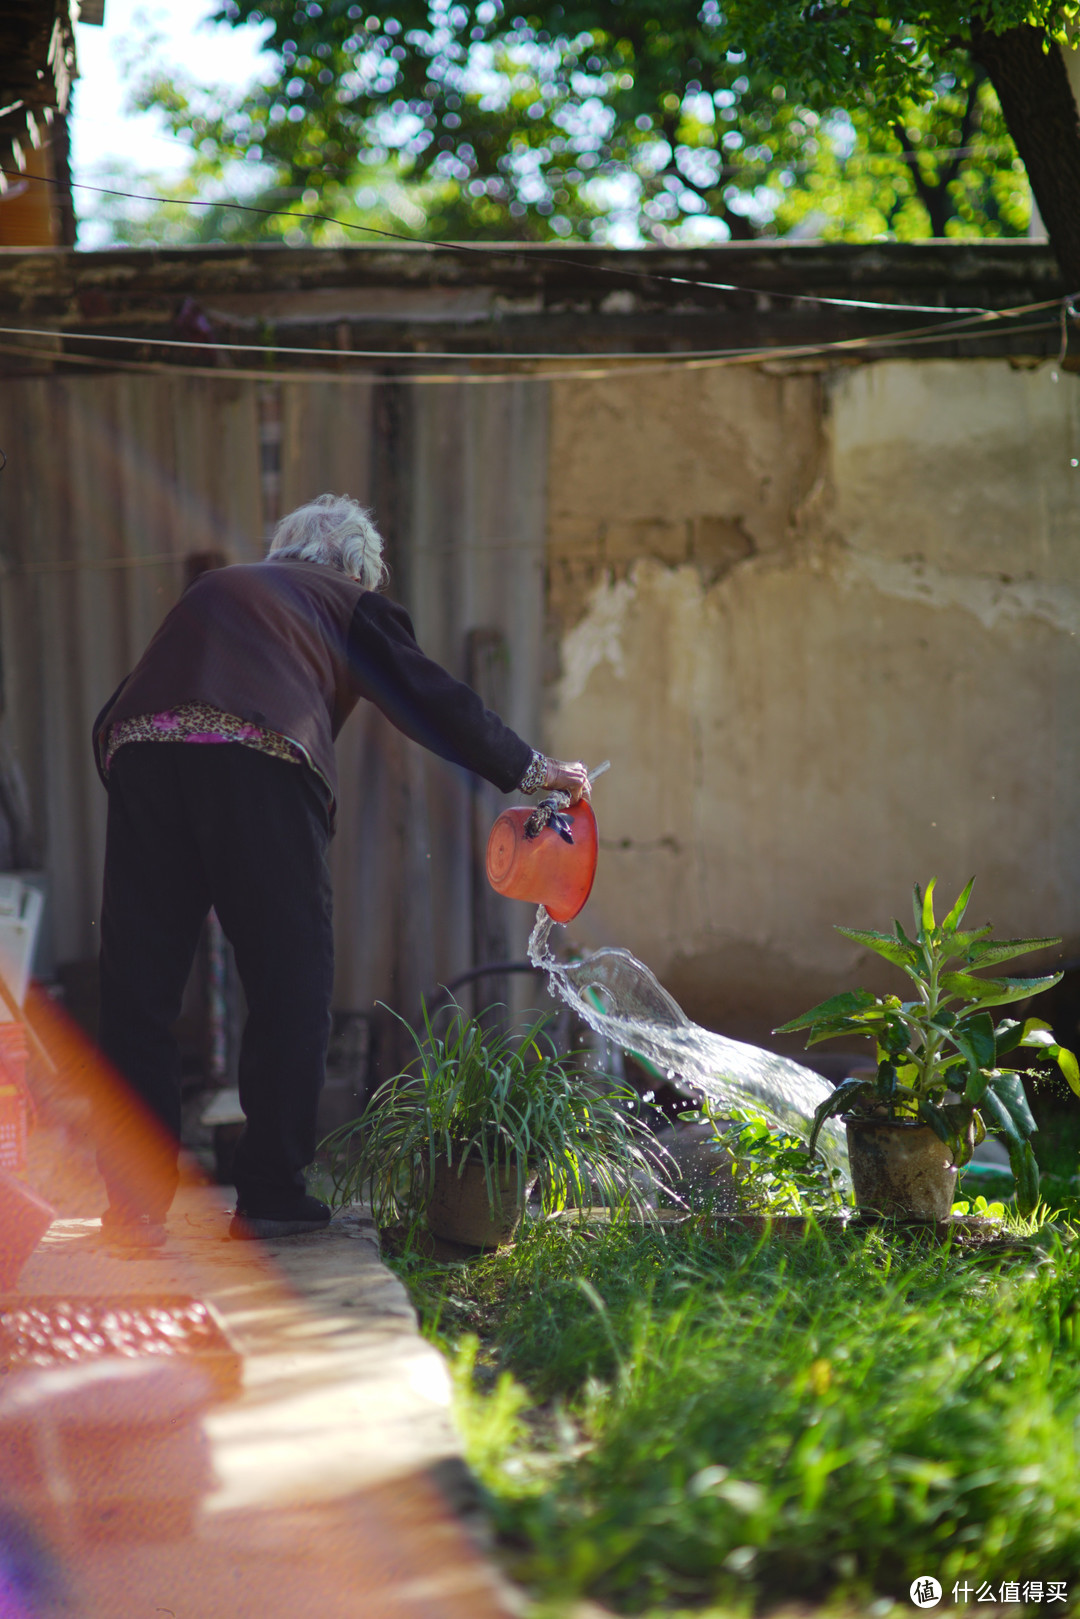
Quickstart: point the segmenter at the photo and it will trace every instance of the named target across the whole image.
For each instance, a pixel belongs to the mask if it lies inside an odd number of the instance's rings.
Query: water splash
[[[833,1090],[819,1075],[791,1060],[711,1031],[691,1021],[646,966],[623,948],[602,948],[570,963],[559,962],[549,950],[549,937],[555,924],[541,904],[528,946],[529,961],[547,975],[551,991],[600,1035],[631,1054],[642,1056],[682,1089],[703,1094],[720,1117],[730,1107],[758,1107],[780,1126],[805,1139],[815,1109]],[[822,1131],[821,1146],[826,1158],[847,1172],[847,1154],[843,1131],[833,1120]]]

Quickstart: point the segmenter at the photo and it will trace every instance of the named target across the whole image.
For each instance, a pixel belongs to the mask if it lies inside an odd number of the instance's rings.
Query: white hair
[[[371,590],[387,582],[387,570],[383,561],[383,540],[373,523],[369,512],[348,496],[326,493],[282,518],[276,526],[270,548],[270,555],[324,564],[338,569]]]

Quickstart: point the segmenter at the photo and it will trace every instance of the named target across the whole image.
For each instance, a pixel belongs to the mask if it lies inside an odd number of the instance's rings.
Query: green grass
[[[1080,1595],[1080,1252],[1047,1230],[1019,1261],[966,1260],[950,1249],[889,1246],[877,1232],[794,1244],[739,1239],[724,1246],[694,1230],[665,1231],[621,1224],[587,1230],[546,1222],[512,1249],[466,1266],[437,1266],[408,1255],[397,1261],[429,1330],[455,1362],[458,1421],[514,1573],[546,1601],[587,1595],[627,1614],[715,1605],[729,1613],[793,1599],[864,1603],[890,1596],[908,1605],[907,1586],[918,1575],[935,1574],[950,1595],[956,1580],[1064,1579]]]

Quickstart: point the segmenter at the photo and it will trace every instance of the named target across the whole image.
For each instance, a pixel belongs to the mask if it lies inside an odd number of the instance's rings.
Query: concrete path
[[[78,1215],[59,1219],[22,1270],[18,1295],[83,1296],[190,1294],[215,1304],[243,1354],[243,1393],[211,1408],[204,1419],[217,1483],[204,1498],[194,1531],[181,1540],[96,1541],[75,1537],[60,1551],[75,1613],[84,1619],[382,1619],[503,1619],[520,1608],[466,1532],[458,1509],[468,1506],[469,1486],[449,1412],[449,1383],[442,1357],[422,1339],[402,1284],[380,1262],[372,1221],[358,1208],[337,1216],[325,1233],[263,1245],[228,1238],[228,1200],[218,1188],[183,1188],[170,1217],[168,1244],[156,1254],[131,1256],[103,1244],[97,1219],[84,1212],[93,1191],[85,1175]],[[33,1176],[45,1196],[52,1175]]]

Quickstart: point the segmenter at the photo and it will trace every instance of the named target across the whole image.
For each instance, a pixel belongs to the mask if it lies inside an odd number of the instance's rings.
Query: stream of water
[[[551,953],[549,938],[555,924],[541,904],[528,946],[529,961],[546,974],[552,991],[593,1030],[628,1053],[643,1056],[683,1090],[703,1093],[719,1117],[730,1107],[754,1107],[767,1113],[776,1123],[805,1140],[815,1109],[833,1090],[819,1075],[794,1061],[708,1030],[690,1020],[646,966],[623,948],[604,948],[563,964]],[[847,1153],[843,1130],[832,1120],[822,1133],[821,1147],[826,1157],[847,1174]]]

